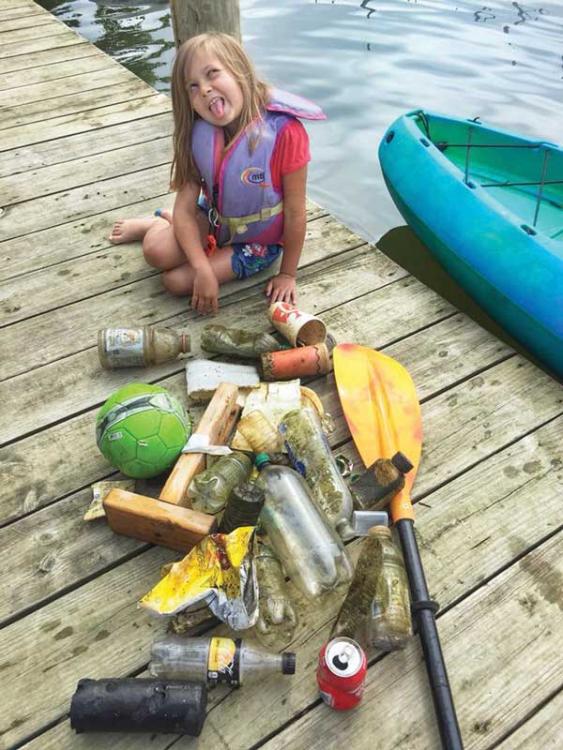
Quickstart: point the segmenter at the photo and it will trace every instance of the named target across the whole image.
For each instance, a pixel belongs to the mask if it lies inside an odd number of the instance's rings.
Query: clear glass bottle
[[[252,469],[252,461],[247,455],[241,452],[234,452],[225,456],[221,456],[213,465],[194,477],[188,489],[188,494],[193,508],[199,511],[214,514],[223,509],[226,504],[233,489],[237,486],[248,480]]]
[[[153,677],[188,680],[207,684],[211,686],[221,682],[235,687],[254,679],[273,674],[295,674],[296,658],[295,653],[287,652],[279,654],[269,652],[258,646],[238,639],[211,637],[188,638],[176,635],[168,635],[153,641],[149,671]]]
[[[268,648],[277,649],[284,647],[293,640],[298,620],[290,598],[282,567],[271,546],[263,542],[259,542],[254,559],[258,585],[259,597],[259,616],[255,628],[255,635],[262,645]]]
[[[286,573],[297,587],[307,596],[315,598],[349,580],[352,575],[352,566],[342,542],[313,502],[307,485],[301,475],[289,467],[271,464],[267,454],[261,453],[256,458],[255,463],[260,472],[258,483],[265,489],[266,499],[259,522],[267,534],[270,542]]]
[[[374,542],[380,546],[381,563],[380,572],[376,580],[375,593],[372,601],[370,616],[368,623],[368,636],[370,645],[385,651],[395,650],[404,648],[408,639],[412,636],[412,627],[408,578],[402,556],[392,539],[391,530],[385,526],[375,526],[369,530],[366,541]]]
[[[106,369],[110,369],[135,366],[145,366],[157,364],[176,359],[181,353],[186,353],[190,351],[190,340],[188,334],[164,327],[146,327],[136,328],[105,328],[98,331],[98,352],[101,365]]]
[[[199,343],[204,350],[211,352],[256,359],[263,353],[284,349],[286,344],[280,344],[272,335],[265,333],[258,333],[241,329],[231,328],[216,324],[205,325]]]
[[[304,476],[316,505],[326,516],[331,524],[343,539],[350,539],[355,535],[350,522],[353,509],[353,498],[347,485],[341,475],[327,440],[320,425],[318,417],[309,408],[290,411],[285,414],[279,426],[279,430],[285,442],[293,467]]]

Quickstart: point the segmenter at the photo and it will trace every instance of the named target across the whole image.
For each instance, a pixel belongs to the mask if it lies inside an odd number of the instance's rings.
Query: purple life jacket
[[[275,244],[281,242],[283,231],[283,193],[274,189],[270,167],[270,163],[277,138],[288,123],[295,117],[312,120],[327,119],[320,107],[299,96],[273,88],[271,98],[262,120],[251,122],[223,156],[224,142],[224,130],[200,118],[195,121],[192,134],[192,151],[194,160],[204,183],[204,191],[210,207],[210,220],[216,227],[216,239],[220,246],[232,243],[257,242],[263,244]],[[251,138],[259,135],[254,151],[251,151]]]

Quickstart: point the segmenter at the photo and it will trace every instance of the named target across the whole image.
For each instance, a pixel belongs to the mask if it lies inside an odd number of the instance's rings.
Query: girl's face
[[[198,115],[211,124],[222,127],[226,127],[239,119],[243,106],[243,96],[240,86],[232,75],[216,57],[208,52],[201,50],[194,55],[187,71],[186,85],[191,106]]]

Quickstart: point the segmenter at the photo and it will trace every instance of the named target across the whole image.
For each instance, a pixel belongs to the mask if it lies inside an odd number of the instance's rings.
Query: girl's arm
[[[196,182],[189,182],[178,192],[174,206],[173,219],[173,226],[176,238],[194,272],[191,307],[203,313],[210,311],[217,312],[219,287],[217,279],[202,245],[199,227],[196,216],[198,210],[197,203],[200,187]]]
[[[271,279],[266,288],[266,295],[270,298],[270,302],[283,301],[291,303],[296,303],[296,274],[305,238],[306,224],[306,189],[307,165],[284,176],[283,181],[284,218],[283,255],[279,273]]]

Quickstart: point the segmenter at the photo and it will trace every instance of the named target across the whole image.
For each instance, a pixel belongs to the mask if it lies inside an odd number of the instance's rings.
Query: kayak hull
[[[563,212],[560,207],[560,187],[555,176],[563,179],[563,152],[551,144],[532,142],[510,133],[455,119],[418,111],[403,116],[391,125],[380,144],[379,157],[387,187],[403,217],[446,270],[492,318],[559,377],[563,377]],[[525,184],[509,193],[501,184],[540,182],[543,174],[542,201],[537,200],[539,186]],[[482,146],[477,158],[467,160],[467,142]],[[514,158],[522,153],[526,154],[520,170],[514,166]],[[498,147],[492,161],[486,152],[488,143]],[[503,172],[504,162],[509,167]]]

